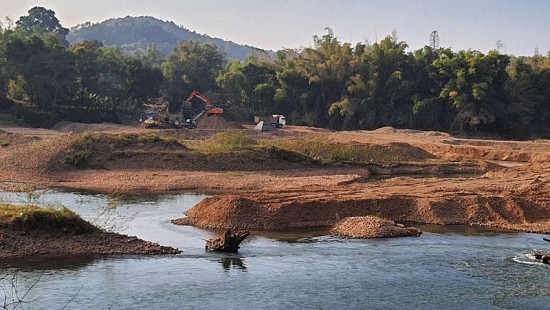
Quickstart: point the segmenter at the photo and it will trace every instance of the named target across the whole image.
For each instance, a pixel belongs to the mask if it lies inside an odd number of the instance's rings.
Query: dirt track
[[[205,158],[180,151],[146,152],[142,150],[124,151],[126,158],[105,157],[98,168],[84,170],[70,169],[59,164],[59,151],[79,137],[69,134],[41,135],[38,141],[14,143],[0,150],[2,174],[0,182],[27,182],[82,190],[151,193],[192,191],[222,194],[206,200],[188,212],[189,217],[181,221],[196,226],[221,228],[234,227],[253,229],[281,230],[331,226],[344,217],[353,216],[375,215],[394,220],[441,224],[476,224],[518,230],[550,233],[550,143],[546,140],[524,142],[460,138],[437,132],[424,132],[383,128],[375,131],[335,132],[312,128],[290,127],[270,133],[249,132],[257,139],[283,139],[310,134],[320,135],[325,138],[347,144],[383,144],[397,142],[419,147],[435,156],[438,160],[373,166],[382,174],[399,174],[400,176],[371,183],[372,166],[320,167],[290,165],[267,161],[258,163],[257,155],[222,159]],[[212,134],[212,130],[184,130],[181,135],[200,141]],[[456,177],[450,173],[479,172],[481,174]],[[118,129],[140,134],[144,131],[136,128]],[[24,130],[10,129],[13,133],[28,137]]]

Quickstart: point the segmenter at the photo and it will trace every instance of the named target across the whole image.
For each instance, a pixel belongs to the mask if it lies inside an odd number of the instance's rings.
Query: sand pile
[[[205,115],[200,118],[197,123],[197,128],[200,129],[222,129],[220,130],[229,129],[235,129],[241,127],[237,125],[229,122],[225,120],[222,116],[216,115]]]
[[[510,190],[500,195],[481,195],[460,193],[447,195],[440,197],[412,197],[402,198],[398,195],[384,198],[352,198],[332,194],[328,197],[318,193],[314,196],[281,194],[265,195],[252,195],[245,197],[237,195],[221,195],[206,199],[187,212],[188,217],[174,223],[207,228],[225,229],[230,228],[276,231],[280,230],[311,229],[323,227],[334,227],[333,234],[354,238],[397,237],[418,234],[416,230],[407,232],[393,222],[369,217],[374,215],[400,222],[411,222],[447,225],[481,225],[523,231],[548,233],[550,220],[550,199],[548,195],[548,185],[540,180],[519,189],[522,193]]]
[[[408,129],[397,129],[390,126],[385,126],[387,127],[382,127],[375,130],[370,131],[377,134],[393,134],[412,135],[429,136],[440,137],[438,136],[446,137],[450,137],[450,134],[444,132],[432,131],[427,131]]]
[[[92,124],[80,123],[63,121],[54,125],[51,129],[63,132],[72,133],[92,132],[103,131],[119,130],[127,128],[127,126],[109,123]]]
[[[412,227],[405,227],[392,221],[372,216],[366,216],[362,217],[350,217],[343,220],[336,224],[330,231],[331,234],[349,238],[365,239],[368,238],[390,238],[397,237],[418,236],[422,233],[419,229]]]
[[[229,195],[225,196],[217,196],[203,199],[199,204],[186,212],[187,217],[176,219],[171,222],[178,225],[191,225],[213,229],[224,229],[228,228],[241,229],[258,229],[257,223],[257,219],[266,216],[265,212],[257,202],[246,198],[235,195]]]

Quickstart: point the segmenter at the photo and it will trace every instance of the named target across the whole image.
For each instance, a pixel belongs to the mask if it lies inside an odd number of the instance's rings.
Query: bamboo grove
[[[181,43],[166,58],[151,44],[148,49],[132,55],[124,54],[118,47],[108,47],[96,41],[85,41],[69,46],[65,38],[68,30],[60,26],[52,11],[38,8],[41,14],[48,15],[50,24],[31,24],[22,16],[14,27],[0,28],[0,96],[53,113],[64,109],[83,110],[135,110],[152,98],[162,98],[174,105],[181,103],[191,91],[223,95],[225,108],[253,115],[278,113],[286,115],[291,124],[322,127],[337,130],[374,129],[385,126],[413,129],[495,134],[507,137],[525,138],[550,136],[550,58],[537,52],[528,57],[517,57],[500,53],[497,49],[484,53],[472,50],[454,51],[448,48],[433,49],[427,46],[410,52],[406,43],[393,34],[378,42],[352,44],[339,41],[329,28],[324,36],[315,36],[311,48],[279,50],[273,57],[251,56],[245,61],[230,60],[215,46],[194,41]]]

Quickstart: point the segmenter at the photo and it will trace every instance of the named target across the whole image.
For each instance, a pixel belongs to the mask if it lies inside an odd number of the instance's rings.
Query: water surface
[[[240,254],[218,254],[204,252],[204,239],[214,236],[214,232],[170,224],[169,220],[179,216],[206,196],[189,194],[153,197],[114,198],[104,195],[90,195],[47,191],[33,197],[23,194],[1,193],[2,201],[16,203],[62,204],[82,214],[85,218],[101,222],[117,231],[182,249],[182,255],[148,257],[132,256],[89,259],[42,259],[9,263],[2,266],[4,275],[17,272],[19,292],[24,292],[34,285],[25,299],[24,309],[115,309],[287,309],[384,309],[391,308],[416,309],[545,309],[550,303],[550,268],[532,260],[528,255],[532,249],[550,248],[539,234],[505,233],[466,227],[422,227],[428,231],[418,238],[367,240],[348,240],[324,235],[323,232],[274,234],[270,233],[254,234],[243,242]]]

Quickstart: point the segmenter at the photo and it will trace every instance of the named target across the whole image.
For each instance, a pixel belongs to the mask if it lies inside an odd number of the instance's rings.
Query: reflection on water
[[[484,236],[499,235],[506,234],[506,232],[495,228],[482,226],[456,225],[442,225],[428,224],[408,223],[404,223],[408,226],[412,226],[416,227],[420,229],[424,232],[428,232],[442,234],[458,234],[464,236],[475,236],[486,235]],[[510,232],[508,233],[515,234],[515,232]]]
[[[3,261],[0,262],[0,270],[8,270],[8,269],[25,271],[26,272],[57,270],[77,270],[88,266],[94,263],[98,259],[94,257],[30,257],[28,258],[21,258]]]
[[[227,271],[234,269],[244,271],[246,271],[246,267],[243,260],[239,257],[223,257],[219,260],[224,270]]]
[[[275,239],[280,242],[291,243],[306,243],[317,242],[317,237],[326,236],[328,235],[328,229],[317,229],[315,230],[301,230],[285,232],[269,231],[252,231],[251,234],[252,236],[269,238],[271,239]]]

